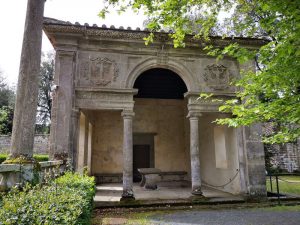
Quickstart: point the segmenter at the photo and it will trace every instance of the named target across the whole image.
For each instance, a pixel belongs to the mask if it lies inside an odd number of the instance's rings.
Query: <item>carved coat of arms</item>
[[[212,64],[213,65],[209,65],[205,68],[204,79],[207,85],[208,86],[213,89],[218,90],[222,90],[228,88],[229,86],[231,76],[228,70],[228,68],[222,65]]]
[[[86,86],[86,85],[93,86],[105,86],[114,81],[115,81],[118,75],[118,69],[116,64],[115,61],[105,58],[98,57],[82,63],[81,69],[81,73],[80,77],[84,79],[80,79],[80,84]]]

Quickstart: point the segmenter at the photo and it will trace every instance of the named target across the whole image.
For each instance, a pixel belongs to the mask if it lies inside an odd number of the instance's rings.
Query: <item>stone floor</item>
[[[148,201],[148,202],[152,201],[159,201],[164,202],[162,201],[168,202],[168,200],[177,201],[190,199],[194,196],[191,193],[191,188],[189,187],[172,186],[172,184],[168,185],[161,186],[156,190],[146,190],[142,187],[135,183],[133,188],[135,195],[135,199],[143,202]],[[119,203],[122,193],[122,184],[116,183],[110,184],[104,184],[97,186],[97,191],[96,195],[94,199],[96,205],[110,205],[114,203]],[[203,190],[203,195],[211,201],[223,201],[227,200],[232,201],[238,200],[239,201],[243,200],[243,198],[239,196],[232,195],[232,194],[206,187],[203,187],[202,192]]]

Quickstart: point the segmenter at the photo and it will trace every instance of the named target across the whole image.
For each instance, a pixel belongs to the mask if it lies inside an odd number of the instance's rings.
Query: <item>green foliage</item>
[[[39,162],[48,161],[49,159],[49,155],[45,154],[35,154],[34,153],[33,158]]]
[[[53,53],[49,53],[45,56],[43,53],[43,59],[41,65],[40,78],[41,76],[39,87],[38,101],[37,120],[36,131],[39,133],[49,133],[49,125],[51,117],[52,97],[51,98],[52,93],[51,86],[53,85],[54,73],[54,55]]]
[[[13,120],[13,115],[14,111],[13,107],[9,106],[2,106],[0,109],[0,134],[5,135],[11,134],[12,130]]]
[[[13,115],[14,110],[13,108],[14,104],[15,96],[14,90],[8,86],[5,80],[2,76],[0,70],[0,134],[4,135],[8,135],[12,133]]]
[[[7,106],[12,107],[14,106],[15,96],[15,94],[13,88],[9,87],[5,79],[2,75],[1,70],[0,72],[0,108],[4,107],[2,106]]]
[[[61,224],[74,225],[81,224],[83,225],[90,224],[90,220],[92,207],[93,197],[95,193],[95,186],[94,179],[85,175],[83,176],[76,173],[67,173],[53,182],[48,186],[39,186],[32,187],[28,185],[21,191],[14,189],[2,198],[2,206],[0,210],[0,225],[17,225],[22,224],[26,225],[37,224]]]
[[[0,163],[4,162],[6,159],[8,155],[6,154],[0,154]]]
[[[33,158],[39,162],[47,161],[49,160],[49,156],[45,154],[35,154],[34,153]],[[4,162],[8,157],[8,154],[0,154],[0,163]]]
[[[235,127],[243,125],[247,126],[257,122],[273,122],[280,128],[272,135],[263,139],[268,143],[281,143],[294,141],[300,134],[300,24],[300,1],[296,0],[287,1],[277,0],[185,0],[181,1],[175,0],[152,1],[148,0],[135,0],[131,1],[105,0],[106,4],[102,13],[102,17],[107,13],[110,5],[116,8],[130,8],[136,11],[143,10],[148,17],[147,24],[152,33],[146,40],[146,44],[153,40],[153,33],[163,28],[175,31],[169,35],[174,41],[174,47],[184,47],[185,36],[195,32],[194,37],[199,39],[199,45],[205,45],[203,50],[219,59],[225,56],[235,57],[240,63],[249,63],[253,66],[254,60],[259,71],[242,71],[240,80],[234,83],[239,88],[236,94],[236,98],[225,102],[220,111],[233,114],[233,118],[219,119],[218,123]],[[222,38],[234,36],[245,37],[259,37],[265,39],[267,44],[257,49],[242,47],[235,43],[233,38],[232,44],[219,49],[212,45],[211,38],[212,34],[221,36]],[[227,14],[226,18],[221,21],[217,19]]]

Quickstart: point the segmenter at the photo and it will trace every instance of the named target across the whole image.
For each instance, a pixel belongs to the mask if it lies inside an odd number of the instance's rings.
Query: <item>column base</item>
[[[122,197],[121,197],[120,201],[122,201],[135,200],[134,194],[132,190],[128,191],[123,191]]]
[[[194,195],[199,196],[203,196],[203,191],[202,193],[201,187],[196,187],[198,188],[193,188],[191,193]]]

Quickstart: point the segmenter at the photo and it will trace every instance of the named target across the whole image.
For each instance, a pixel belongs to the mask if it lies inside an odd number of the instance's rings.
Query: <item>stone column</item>
[[[247,158],[247,169],[248,177],[247,186],[249,198],[256,199],[261,199],[267,197],[266,185],[266,181],[264,151],[263,142],[262,144],[261,139],[262,131],[261,124],[253,124],[243,128],[244,132],[244,140],[245,150]]]
[[[73,167],[73,169],[77,171],[78,167],[78,163],[77,165],[78,159],[78,154],[79,140],[79,136],[80,118],[80,111],[77,109],[72,109],[72,116],[70,132],[69,146],[68,153],[68,157],[70,160]]]
[[[132,111],[125,111],[125,109],[122,113],[124,126],[123,135],[123,190],[122,199],[120,200],[129,199],[134,199],[133,186],[133,140],[132,123],[134,112]]]
[[[13,124],[11,148],[11,155],[15,158],[21,155],[25,155],[30,158],[33,156],[33,148],[35,128],[38,93],[40,68],[42,37],[42,30],[44,7],[45,0],[28,0],[22,48],[20,64],[16,99]]]
[[[191,169],[192,189],[192,194],[197,195],[202,195],[201,186],[200,162],[199,143],[199,135],[198,126],[199,118],[202,114],[198,112],[192,112],[190,111],[188,115],[190,122],[190,151]]]
[[[79,110],[74,108],[74,86],[75,56],[76,52],[72,50],[73,51],[57,50],[56,55],[55,71],[54,82],[56,88],[53,95],[51,119],[50,140],[50,158],[55,159],[63,159],[69,158],[74,161],[77,148],[77,142],[75,145],[74,141],[76,141],[77,137],[79,118]]]

